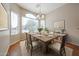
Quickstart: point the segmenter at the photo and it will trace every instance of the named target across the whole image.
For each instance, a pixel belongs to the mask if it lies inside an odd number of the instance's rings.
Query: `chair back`
[[[66,55],[65,48],[65,46],[66,36],[61,37],[62,41],[61,39],[62,43],[61,41],[60,53],[62,55]]]
[[[26,33],[26,37],[27,43],[27,48],[32,48],[32,40],[30,39],[32,39],[30,34]]]
[[[66,41],[65,37],[66,36],[62,37],[61,49],[62,48],[66,47],[65,46],[65,39]]]
[[[27,43],[32,46],[32,44],[31,35],[29,34],[27,34]]]
[[[32,55],[32,47],[33,49],[32,43],[32,39],[30,34],[26,33],[26,37],[27,43],[27,49],[29,53],[30,51],[30,55]]]
[[[54,43],[59,43],[60,47],[59,45],[59,50],[57,52],[59,51],[60,55],[66,55],[65,50],[65,39],[66,41],[65,36],[58,36],[58,39],[54,40]]]

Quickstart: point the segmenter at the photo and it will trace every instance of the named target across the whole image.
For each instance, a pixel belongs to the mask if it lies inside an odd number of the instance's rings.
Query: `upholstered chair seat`
[[[60,51],[61,44],[58,42],[54,43],[49,44],[49,48],[50,48],[56,51]]]

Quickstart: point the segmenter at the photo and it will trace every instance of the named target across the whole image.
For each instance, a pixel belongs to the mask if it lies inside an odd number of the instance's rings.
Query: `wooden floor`
[[[72,44],[68,43],[67,45],[66,43],[66,46],[72,48],[73,50],[73,51],[72,55],[75,56],[79,56],[79,46]]]
[[[10,47],[8,51],[7,57],[8,56],[30,56],[28,52],[27,51],[26,47],[25,46],[25,41],[22,41],[18,42],[15,44],[11,46]],[[53,53],[51,52],[46,55],[44,54],[38,49],[38,51],[33,52],[33,56],[56,56],[57,54],[56,55],[53,51]]]
[[[18,42],[13,45],[11,45],[8,51],[7,55],[10,56],[21,56],[22,55],[21,51],[20,42]]]
[[[28,54],[26,47],[25,46],[25,41],[21,41],[19,42],[18,42],[15,44],[11,46],[10,47],[8,51],[8,54],[6,55],[11,56],[29,56],[29,52]],[[66,46],[71,48],[74,49],[72,55],[75,56],[79,56],[79,47],[77,46],[75,46],[71,44],[66,44]],[[36,56],[46,56],[41,52],[40,50],[36,52],[35,51],[33,55]],[[47,56],[56,56],[58,55],[54,53],[56,52],[51,53],[51,52],[46,55]]]

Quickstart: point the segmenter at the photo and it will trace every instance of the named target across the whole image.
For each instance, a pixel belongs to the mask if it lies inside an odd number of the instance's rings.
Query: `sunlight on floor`
[[[27,52],[25,45],[25,41],[21,41],[20,44],[22,56],[24,56],[28,55]]]

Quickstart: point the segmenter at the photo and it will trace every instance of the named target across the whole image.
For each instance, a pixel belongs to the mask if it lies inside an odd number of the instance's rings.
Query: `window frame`
[[[10,25],[11,29],[11,35],[15,35],[19,33],[18,29],[19,23],[19,14],[13,11],[11,11],[11,22],[10,20],[11,24],[11,27]],[[16,27],[12,27],[12,22],[13,18],[12,17],[12,12],[15,16],[16,14],[16,20],[17,18],[16,23],[17,23]]]

